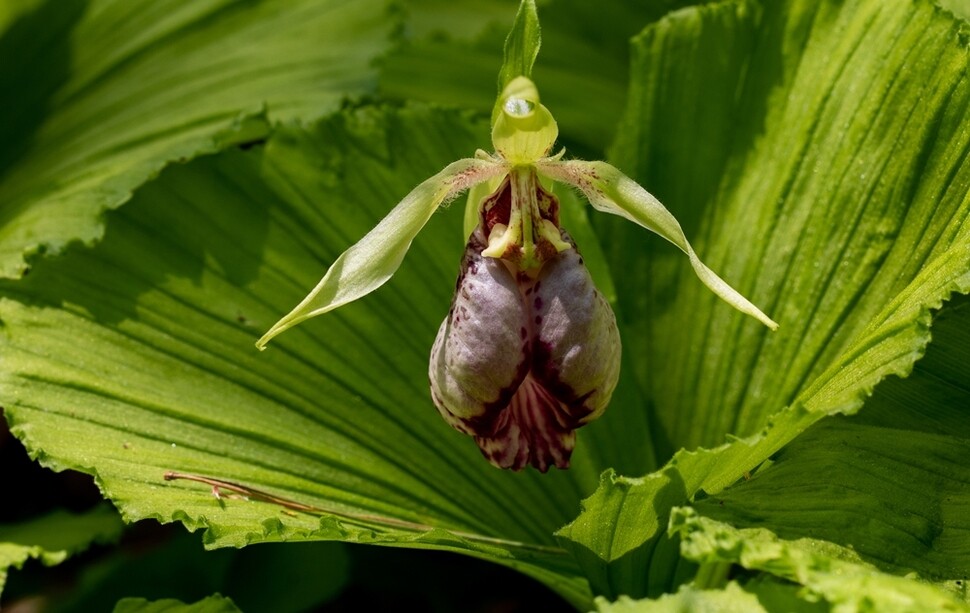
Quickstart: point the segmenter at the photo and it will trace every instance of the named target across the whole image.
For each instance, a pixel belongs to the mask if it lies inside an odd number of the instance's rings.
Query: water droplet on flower
[[[535,107],[535,105],[530,101],[522,98],[514,97],[510,97],[505,101],[504,108],[505,112],[516,117],[525,117],[532,113]]]

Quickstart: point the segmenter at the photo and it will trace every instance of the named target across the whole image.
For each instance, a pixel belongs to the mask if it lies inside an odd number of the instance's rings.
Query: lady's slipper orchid
[[[485,255],[488,236],[500,235],[495,243],[503,246],[507,233],[485,205],[485,222],[476,228],[467,245],[451,309],[442,324],[432,350],[429,374],[433,401],[446,421],[458,430],[474,436],[486,458],[497,467],[519,470],[529,463],[544,473],[550,465],[566,469],[575,441],[575,429],[599,416],[605,410],[619,377],[620,341],[613,312],[594,284],[574,244],[564,232],[537,250],[539,263],[529,270],[510,260]],[[507,180],[496,194],[507,203],[509,189]]]
[[[570,237],[559,227],[558,200],[541,184],[540,177],[574,186],[585,195],[594,208],[626,218],[666,238],[684,252],[701,281],[732,306],[774,329],[778,325],[705,266],[693,251],[676,219],[646,190],[606,162],[562,161],[563,152],[550,156],[559,131],[531,79],[521,76],[511,79],[502,92],[492,130],[493,155],[480,150],[473,159],[458,160],[414,189],[370,232],[338,258],[310,294],[256,343],[261,349],[273,337],[297,323],[357,299],[380,287],[398,268],[413,239],[438,207],[479,183],[500,179],[499,187],[479,204],[477,224],[468,241],[451,310],[441,327],[432,351],[429,371],[433,401],[451,426],[475,437],[484,455],[495,465],[518,470],[529,464],[544,472],[551,465],[566,469],[575,439],[574,430],[599,416],[607,406],[619,375],[620,343],[613,312],[595,287]]]

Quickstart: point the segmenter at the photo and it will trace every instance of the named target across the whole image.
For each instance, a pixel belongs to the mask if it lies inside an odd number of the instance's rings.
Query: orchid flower
[[[620,339],[612,309],[594,285],[572,238],[559,226],[559,201],[542,181],[563,183],[578,189],[595,209],[621,216],[658,234],[683,250],[700,280],[727,303],[774,329],[778,325],[701,262],[673,215],[644,188],[607,163],[563,159],[564,151],[552,155],[559,128],[530,78],[521,74],[507,79],[496,103],[491,134],[494,154],[478,150],[473,158],[458,160],[416,187],[369,233],[338,257],[311,293],[256,343],[261,350],[271,338],[296,324],[365,296],[385,283],[398,268],[414,238],[438,208],[476,185],[498,183],[493,192],[477,203],[453,301],[432,348],[429,373],[432,400],[445,420],[457,430],[473,436],[486,458],[496,466],[518,470],[530,464],[544,473],[550,466],[566,469],[575,441],[575,430],[603,414],[617,382],[620,368]],[[515,29],[506,44],[506,60],[516,43]],[[525,16],[534,15],[534,3],[525,1]],[[523,20],[521,8],[517,28]]]

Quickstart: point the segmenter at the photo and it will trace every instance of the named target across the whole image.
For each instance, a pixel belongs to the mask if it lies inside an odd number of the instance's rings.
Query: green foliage
[[[603,613],[749,613],[761,613],[766,611],[756,596],[741,589],[737,584],[732,582],[723,589],[713,590],[704,590],[685,585],[674,594],[666,594],[655,600],[634,600],[625,596],[612,603],[601,599],[597,600],[597,610]]]
[[[214,595],[193,603],[187,604],[174,599],[166,599],[154,601],[138,598],[127,598],[119,601],[114,609],[114,613],[236,613],[240,611],[231,600],[220,596]]]
[[[739,530],[728,525],[697,516],[692,509],[675,509],[671,519],[671,532],[683,537],[682,551],[686,558],[706,562],[732,562],[750,570],[758,570],[806,587],[800,596],[809,603],[822,598],[837,610],[910,611],[970,611],[970,604],[911,577],[894,576],[881,572],[873,566],[860,562],[855,551],[826,542],[807,538],[784,542],[763,527]]]
[[[0,401],[12,432],[45,467],[89,473],[127,521],[180,522],[211,548],[322,540],[453,551],[502,564],[538,579],[581,608],[607,610],[915,610],[916,603],[966,611],[970,562],[970,369],[970,180],[966,5],[955,1],[814,0],[626,3],[559,0],[538,5],[491,2],[480,16],[466,3],[414,2],[397,11],[389,2],[150,2],[37,0],[0,4],[0,91],[7,120],[0,124]],[[570,471],[507,473],[493,468],[437,415],[427,391],[427,354],[454,287],[463,239],[461,211],[435,212],[391,281],[369,296],[281,335],[264,354],[252,344],[314,285],[324,271],[414,187],[452,161],[489,147],[487,117],[499,85],[530,70],[572,156],[608,159],[658,197],[673,212],[702,260],[782,325],[775,334],[724,305],[702,285],[677,249],[624,221],[586,215],[576,194],[562,195],[563,217],[618,316],[624,349],[623,376],[604,418],[582,430]],[[118,537],[119,519],[104,507],[77,518],[60,513],[0,528],[0,563],[18,568],[31,556],[52,565],[89,545]],[[115,610],[237,610],[228,598],[124,601]]]
[[[967,224],[970,167],[961,153],[967,135],[962,126],[966,101],[965,50],[957,45],[959,25],[927,3],[915,3],[905,10],[866,2],[801,11],[799,2],[760,8],[750,3],[728,2],[676,14],[643,32],[634,45],[643,50],[634,83],[628,126],[613,153],[670,202],[682,202],[687,225],[705,240],[698,249],[719,270],[781,319],[781,333],[768,337],[740,320],[728,321],[702,289],[672,282],[684,275],[682,263],[660,255],[631,261],[627,255],[641,240],[616,223],[604,241],[624,263],[637,291],[619,291],[619,311],[646,342],[635,375],[652,403],[660,439],[683,448],[662,471],[641,479],[608,476],[575,522],[562,531],[601,593],[655,595],[667,586],[639,569],[672,569],[677,549],[663,544],[669,508],[720,492],[766,461],[825,415],[857,412],[876,384],[890,374],[907,375],[929,341],[929,313],[953,293],[969,290],[970,237]],[[692,46],[671,67],[656,51],[725,25],[752,32],[750,41],[725,60],[740,80],[725,87],[739,102],[696,113],[720,124],[707,126],[704,134],[725,134],[718,164],[710,153],[697,156],[672,137],[690,133],[690,126],[646,138],[631,133],[659,121],[666,126],[684,116],[684,103],[698,103],[698,75],[710,69],[710,53],[724,54],[723,47]],[[805,54],[797,64],[790,56],[773,57],[758,47],[783,41],[786,26]],[[703,179],[666,188],[671,175],[704,177],[697,161],[731,170],[705,188]],[[890,102],[875,101],[857,84],[860,77],[893,93]],[[813,464],[807,463],[785,482],[786,491],[816,478]],[[844,39],[853,32],[872,48],[885,47],[875,60]],[[957,446],[951,460],[938,456],[937,470],[945,474],[967,457]],[[746,123],[764,133],[740,148],[736,135]],[[843,506],[836,525],[857,528],[849,518],[860,510]],[[847,67],[834,73],[832,49],[844,49]],[[692,448],[722,442],[724,433],[748,436],[710,450]],[[846,532],[812,527],[839,542],[850,538]],[[824,74],[837,75],[822,97],[818,83]],[[737,244],[757,245],[766,255],[757,258]],[[952,536],[965,547],[966,535],[958,522]],[[774,491],[762,503],[777,509],[781,500]],[[664,100],[648,88],[664,82]],[[953,565],[935,571],[956,580]],[[918,36],[924,45],[913,51],[908,37]],[[795,160],[783,153],[804,142]],[[932,73],[902,67],[907,65],[933,67]],[[839,505],[827,491],[822,505]],[[884,550],[893,546],[881,539],[874,547]],[[929,543],[929,548],[950,547],[942,541]],[[883,432],[882,446],[895,439]],[[870,167],[887,169],[873,177]],[[774,73],[769,88],[761,80]]]
[[[298,613],[333,598],[348,585],[351,562],[346,547],[342,543],[320,542],[273,544],[238,549],[225,548],[210,552],[204,549],[197,536],[185,531],[167,531],[155,525],[155,530],[144,531],[138,547],[121,547],[85,564],[73,589],[50,602],[46,610],[56,613],[75,611],[109,611],[119,600],[137,595],[150,601],[163,599],[176,595],[184,602],[194,602],[215,593],[230,594],[234,603],[243,611],[275,611],[281,613]]]
[[[58,251],[72,240],[90,241],[100,236],[99,213],[128,201],[133,190],[158,173],[167,163],[180,162],[236,144],[266,138],[270,121],[317,117],[336,108],[343,97],[369,92],[376,76],[369,63],[387,49],[392,23],[373,17],[389,10],[385,0],[365,0],[356,3],[304,1],[292,3],[284,11],[271,2],[243,3],[209,0],[171,6],[161,3],[134,3],[123,0],[47,0],[9,25],[1,46],[0,88],[5,92],[4,153],[0,156],[2,216],[0,222],[0,274],[14,278],[24,271],[23,255],[45,250]],[[302,38],[327,44],[294,44]],[[32,54],[30,63],[19,60],[26,53]]]
[[[571,503],[592,483],[599,468],[588,460],[551,480],[533,472],[510,479],[487,464],[469,441],[455,434],[426,402],[427,355],[439,320],[447,309],[460,249],[460,215],[436,214],[379,300],[362,300],[329,316],[324,329],[303,325],[280,337],[266,354],[254,351],[253,340],[313,286],[323,265],[382,217],[384,203],[397,202],[413,185],[484,138],[485,129],[452,112],[364,110],[334,115],[311,128],[279,128],[264,148],[233,150],[170,169],[109,218],[104,239],[93,248],[79,247],[36,264],[28,277],[8,284],[3,312],[9,333],[2,340],[6,366],[2,383],[11,398],[33,395],[31,403],[10,403],[6,413],[12,429],[52,467],[82,469],[90,457],[100,457],[95,478],[129,521],[152,517],[204,529],[207,544],[237,547],[259,541],[334,539],[463,550],[550,575],[548,579],[582,595],[585,589],[556,550],[552,532],[569,518]],[[319,508],[323,513],[295,513],[272,503],[212,497],[211,487],[191,481],[164,481],[169,471],[228,480]]]
[[[4,588],[10,568],[20,569],[29,559],[36,559],[47,566],[57,565],[72,555],[81,551],[93,544],[106,544],[116,542],[123,530],[123,524],[116,513],[105,503],[83,514],[72,514],[61,510],[14,524],[0,524],[0,593]]]

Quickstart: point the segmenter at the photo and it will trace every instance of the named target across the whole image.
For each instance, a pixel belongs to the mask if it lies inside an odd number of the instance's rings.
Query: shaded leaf
[[[187,604],[175,599],[166,599],[151,601],[140,598],[126,598],[118,602],[114,609],[114,613],[237,613],[241,610],[229,599],[218,595],[214,595],[193,603]]]
[[[481,160],[468,158],[453,162],[443,169],[417,186],[362,238],[337,258],[320,281],[300,303],[274,325],[257,341],[256,346],[261,349],[276,335],[309,318],[320,315],[356,300],[372,292],[388,281],[399,267],[415,237],[443,204],[468,188],[470,184],[480,182],[505,170],[504,166]]]
[[[269,121],[315,118],[334,109],[345,96],[365,94],[374,84],[371,61],[386,49],[392,25],[386,0],[363,0],[359,2],[232,2],[213,0],[174,4],[112,0],[50,0],[18,15],[0,40],[0,88],[8,119],[0,130],[4,145],[0,160],[0,275],[18,277],[25,268],[24,255],[46,250],[57,251],[73,240],[91,241],[103,232],[98,215],[127,201],[134,189],[169,163],[267,137]]]
[[[556,190],[556,195],[560,202],[560,210],[561,224],[570,234],[580,248],[585,263],[598,289],[611,304],[616,302],[616,290],[610,269],[603,254],[602,246],[589,218],[588,209],[574,190],[561,187]]]
[[[36,7],[42,0],[9,0],[0,5],[0,35],[22,15],[36,8]]]
[[[629,39],[646,24],[674,8],[689,3],[680,1],[636,3],[614,1],[591,3],[584,0],[558,0],[540,6],[539,17],[542,24],[543,50],[535,66],[534,80],[539,87],[543,102],[551,111],[559,124],[561,137],[582,156],[600,157],[613,136],[617,118],[622,113],[629,74]],[[481,19],[490,26],[470,40],[462,31],[437,30],[431,35],[422,35],[426,30],[417,28],[414,36],[381,60],[380,89],[384,95],[398,99],[419,100],[478,110],[484,114],[491,112],[495,100],[494,81],[495,67],[502,65],[503,43],[517,5],[509,3],[504,19],[497,19],[497,11],[488,10]],[[464,3],[452,3],[457,11]]]
[[[83,514],[74,514],[63,511],[55,511],[20,523],[0,525],[0,592],[2,592],[10,568],[19,569],[30,559],[36,559],[48,567],[59,564],[72,555],[88,548],[93,544],[102,544],[114,542],[120,537],[124,525],[115,510],[104,503]]]
[[[333,599],[345,586],[348,580],[350,562],[344,545],[331,542],[272,544],[240,549],[205,550],[198,537],[182,530],[170,530],[157,526],[141,525],[133,530],[123,546],[84,564],[69,592],[53,593],[43,584],[34,592],[45,597],[44,610],[53,613],[63,613],[111,610],[120,598],[135,596],[148,600],[176,598],[185,602],[192,602],[220,592],[246,611],[272,610],[279,613],[297,613],[310,610]]]
[[[506,28],[498,36],[496,43],[500,45],[517,10],[519,0],[406,0],[401,4],[405,14],[405,34],[406,38],[427,39],[450,39],[468,41],[480,38],[485,31],[498,27]]]

